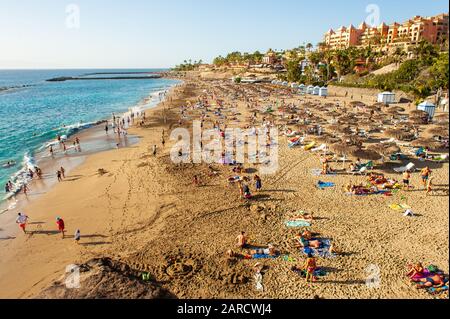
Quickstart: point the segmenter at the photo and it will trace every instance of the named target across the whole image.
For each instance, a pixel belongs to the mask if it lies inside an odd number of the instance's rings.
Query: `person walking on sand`
[[[54,155],[53,146],[51,145],[49,149],[50,156],[53,157]]]
[[[62,180],[62,177],[61,172],[59,169],[56,173],[58,181],[59,182],[63,181]]]
[[[27,196],[27,194],[29,190],[29,189],[25,183],[22,187],[22,191],[25,196]]]
[[[65,237],[65,224],[62,218],[58,217],[56,219],[56,223],[58,227],[58,231],[61,232],[62,236],[62,239],[66,238]]]
[[[26,229],[26,225],[28,221],[29,217],[26,215],[22,213],[18,213],[18,217],[16,218],[16,222],[25,234],[27,234]]]
[[[429,195],[432,191],[432,183],[433,177],[430,177],[427,182],[426,191],[426,195]]]
[[[61,165],[60,169],[61,175],[64,180],[65,177],[65,170]]]
[[[105,127],[105,132],[107,136],[108,134],[109,129],[108,122],[106,122]]]
[[[161,140],[161,142],[164,149],[165,144],[165,140],[163,136]]]
[[[256,192],[259,192],[260,191],[262,187],[262,183],[261,178],[257,175],[255,175],[254,178],[256,190]]]
[[[316,260],[310,252],[305,263],[306,278],[306,282],[308,282],[310,280],[311,283],[315,281],[316,281],[316,276],[315,278],[314,273],[317,268]]]
[[[81,233],[79,229],[77,229],[74,235],[74,239],[77,245],[78,243],[79,245],[79,242],[81,238]]]
[[[153,156],[156,156],[157,152],[157,146],[155,145],[153,145],[153,150],[152,154],[153,152]]]
[[[427,183],[430,177],[431,173],[431,171],[428,166],[424,168],[423,168],[420,173],[422,181],[422,183],[425,189],[427,187]]]

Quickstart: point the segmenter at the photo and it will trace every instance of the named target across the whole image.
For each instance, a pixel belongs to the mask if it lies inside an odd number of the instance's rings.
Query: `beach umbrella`
[[[352,101],[348,104],[355,107],[358,106],[366,106],[366,104],[360,101]]]
[[[352,145],[361,146],[364,140],[360,136],[353,134],[347,134],[342,137],[342,141],[343,141]]]
[[[324,134],[320,136],[314,136],[310,138],[316,142],[316,143],[321,144],[330,144],[334,143],[338,141],[339,140],[329,135]]]
[[[428,138],[420,138],[415,140],[410,143],[412,146],[419,147],[427,147],[433,149],[437,149],[441,147],[442,145],[442,143]]]
[[[382,155],[391,155],[397,153],[401,151],[399,146],[397,144],[393,143],[387,143],[385,144],[379,143],[375,144],[374,144],[367,147],[367,149],[374,151]]]
[[[388,129],[384,131],[384,135],[388,137],[396,138],[400,138],[404,136],[406,132],[404,130],[398,129]]]
[[[378,160],[382,158],[382,157],[379,153],[372,150],[362,149],[357,149],[351,153],[351,155],[352,157],[366,160]]]
[[[449,130],[447,126],[447,128],[438,126],[439,127],[432,128],[427,131],[429,133],[436,136],[447,137],[449,136]]]
[[[414,110],[410,112],[409,113],[409,117],[417,118],[421,117],[420,118],[424,117],[428,118],[428,116],[429,116],[427,112],[420,110]]]
[[[433,120],[435,121],[433,122],[439,123],[443,123],[441,122],[447,123],[449,120],[449,114],[443,113],[445,114],[439,114],[435,116],[434,116]]]
[[[355,146],[350,145],[346,143],[341,143],[335,143],[333,144],[329,147],[331,151],[337,155],[341,155],[342,157],[343,167],[345,167],[345,163],[348,155],[357,150],[357,147]]]
[[[343,134],[350,134],[352,132],[349,126],[340,125],[336,124],[328,126],[329,129],[336,133]]]
[[[385,113],[392,114],[397,114],[401,112],[404,112],[405,110],[406,109],[396,106],[392,107],[389,107],[385,112]]]

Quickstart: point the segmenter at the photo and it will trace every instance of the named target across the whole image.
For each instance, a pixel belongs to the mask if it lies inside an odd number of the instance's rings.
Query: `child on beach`
[[[411,175],[409,171],[405,171],[403,174],[403,184],[405,189],[406,187],[406,190],[409,190],[410,188],[410,181]]]
[[[56,223],[58,227],[58,231],[61,232],[62,236],[62,239],[64,239],[65,235],[65,224],[62,218],[58,217],[56,219]]]
[[[256,192],[259,192],[260,191],[262,187],[262,183],[261,178],[257,175],[255,175],[254,178],[256,190]]]
[[[193,182],[194,186],[198,186],[200,185],[200,181],[198,176],[196,175],[194,175],[193,180]]]
[[[18,217],[16,219],[16,223],[20,225],[19,226],[23,231],[25,235],[26,233],[26,225],[29,218],[28,216],[22,213],[18,213]]]
[[[77,229],[74,235],[74,239],[77,244],[79,244],[80,239],[81,237],[81,233],[79,229]]]
[[[306,277],[306,281],[307,283],[309,279],[311,283],[315,281],[316,281],[316,276],[315,278],[314,273],[317,268],[316,259],[311,255],[313,254],[308,254],[308,257],[305,263]]]

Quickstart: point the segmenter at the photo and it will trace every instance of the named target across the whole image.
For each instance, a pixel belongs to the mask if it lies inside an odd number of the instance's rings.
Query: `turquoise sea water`
[[[135,80],[109,80],[48,82],[44,80],[57,77],[74,77],[89,73],[102,72],[157,72],[163,70],[0,70],[0,194],[4,191],[4,185],[9,179],[18,184],[25,178],[24,168],[34,163],[33,155],[49,141],[56,139],[57,135],[69,135],[100,120],[111,118],[113,112],[119,114],[139,105],[153,93],[154,98],[152,102],[156,104],[159,92],[163,91],[180,82],[167,79]],[[17,165],[7,168],[2,165],[11,160],[15,161]],[[0,195],[0,200],[4,197]]]

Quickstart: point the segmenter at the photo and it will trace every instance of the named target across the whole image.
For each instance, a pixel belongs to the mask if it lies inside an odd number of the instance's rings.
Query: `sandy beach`
[[[367,183],[367,176],[347,174],[348,163],[330,162],[338,174],[317,176],[310,172],[321,167],[320,153],[288,147],[288,137],[280,135],[278,140],[279,168],[273,175],[262,175],[262,192],[255,194],[253,182],[249,183],[254,197],[250,200],[240,200],[238,187],[229,183],[228,178],[234,174],[231,166],[215,164],[173,164],[168,153],[174,143],[168,136],[175,127],[191,127],[191,121],[200,118],[200,110],[191,107],[186,110],[186,119],[180,124],[180,106],[195,105],[200,96],[207,100],[212,111],[217,109],[216,100],[224,101],[222,111],[227,118],[215,117],[211,110],[204,122],[207,129],[217,120],[231,127],[249,125],[249,118],[257,107],[280,104],[310,105],[350,105],[351,97],[331,96],[327,98],[296,96],[266,84],[234,85],[228,80],[202,80],[196,77],[186,77],[183,84],[171,90],[165,101],[153,109],[146,111],[145,125],[132,127],[128,134],[140,137],[137,144],[86,156],[80,165],[69,171],[65,180],[19,208],[30,217],[29,234],[22,234],[17,226],[14,233],[0,232],[0,298],[92,298],[106,293],[109,298],[143,297],[151,298],[150,294],[133,292],[134,281],[139,282],[135,289],[162,289],[175,298],[261,298],[310,299],[316,297],[329,299],[390,298],[426,299],[435,297],[425,291],[416,289],[406,276],[407,264],[419,263],[436,265],[448,275],[449,241],[448,162],[439,163],[414,159],[386,163],[373,169],[389,178],[402,179],[392,168],[414,162],[418,169],[429,166],[434,177],[432,194],[426,195],[417,172],[412,174],[410,191],[399,190],[390,195],[346,196],[344,188],[347,183]],[[302,265],[307,258],[293,244],[293,238],[302,229],[285,227],[285,222],[296,211],[315,213],[310,231],[331,240],[340,253],[332,258],[317,258],[317,264],[326,270],[326,275],[311,285],[290,269],[293,265]],[[62,282],[68,265],[86,263],[95,258],[109,258],[121,271],[137,274],[135,279],[122,279],[115,289],[101,286],[108,274],[99,275],[99,281],[77,289],[66,289]],[[235,237],[245,230],[251,244],[266,247],[270,242],[281,251],[282,257],[263,260],[227,258],[225,254],[230,248],[238,252]],[[253,265],[258,261],[263,265],[262,291],[255,289]],[[416,215],[408,218],[388,206],[398,203],[407,203]],[[65,240],[58,234],[55,219],[58,215],[63,217],[67,228]],[[255,164],[244,164],[246,172],[241,174],[251,178],[260,168]],[[377,273],[380,281],[377,287],[367,286],[367,280]],[[151,275],[151,282],[142,284],[139,275],[145,271]],[[320,181],[335,183],[334,187],[320,189],[315,186]],[[82,232],[79,245],[72,238],[76,228]],[[373,133],[373,140],[389,139],[381,133]],[[282,126],[278,111],[272,117],[277,125]],[[196,187],[192,181],[195,175],[199,176],[202,185]],[[256,123],[260,124],[266,115],[258,111]],[[157,155],[152,155],[152,146],[157,144]],[[163,131],[166,145],[160,145]],[[371,105],[374,101],[361,101]],[[283,122],[286,127],[297,128]]]

